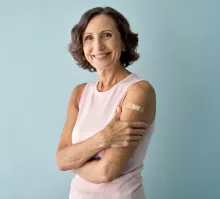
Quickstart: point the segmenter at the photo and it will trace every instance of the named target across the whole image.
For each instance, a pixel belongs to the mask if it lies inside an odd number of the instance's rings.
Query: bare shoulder
[[[74,105],[78,106],[80,98],[85,87],[87,83],[82,83],[80,84],[79,84],[76,86],[74,88],[71,95],[71,100],[73,104],[74,102]]]
[[[86,85],[88,83],[80,83],[82,84],[78,84],[75,88],[76,89],[79,91],[82,91]]]
[[[57,151],[59,151],[65,147],[72,145],[71,137],[72,135],[72,131],[75,125],[78,115],[78,110],[79,112],[78,105],[78,101],[80,98],[82,92],[86,84],[85,82],[74,87],[71,95],[70,98],[67,110],[66,117],[66,121],[63,128],[60,140]]]
[[[133,84],[129,87],[128,92],[126,97],[126,101],[133,101],[139,103],[139,105],[146,106],[148,104],[149,106],[150,102],[152,104],[156,103],[156,93],[154,88],[148,81],[144,80],[137,82]]]
[[[127,120],[128,119],[134,121],[144,121],[150,124],[152,123],[155,117],[156,111],[156,95],[155,90],[151,84],[147,81],[146,80],[142,80],[142,81],[137,82],[130,86],[128,90],[128,92],[123,102],[122,107],[122,112],[124,112],[123,116],[123,120]],[[130,109],[126,108],[128,103],[132,103],[134,104],[142,107],[144,111],[143,113],[135,111],[133,111]]]
[[[138,95],[137,94],[142,96],[143,97],[147,97],[148,95],[148,97],[156,95],[154,87],[153,87],[151,83],[146,80],[142,80],[142,81],[137,82],[131,85],[128,90],[128,94],[134,94]]]

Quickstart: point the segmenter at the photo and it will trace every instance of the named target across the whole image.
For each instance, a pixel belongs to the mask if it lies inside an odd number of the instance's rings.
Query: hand
[[[145,133],[148,126],[149,125],[145,122],[129,122],[121,121],[120,118],[121,112],[121,107],[117,107],[116,113],[112,120],[109,122],[103,131],[104,135],[104,139],[108,147],[122,147],[137,146],[139,142],[142,138],[144,133]]]

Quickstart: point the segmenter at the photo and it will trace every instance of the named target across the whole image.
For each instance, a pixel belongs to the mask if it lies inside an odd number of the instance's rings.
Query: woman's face
[[[96,70],[102,70],[107,68],[108,67],[116,67],[120,65],[120,61],[121,51],[124,50],[123,43],[121,39],[120,33],[117,28],[115,21],[109,16],[105,15],[98,15],[93,18],[90,21],[82,37],[83,47],[84,53],[87,60]]]

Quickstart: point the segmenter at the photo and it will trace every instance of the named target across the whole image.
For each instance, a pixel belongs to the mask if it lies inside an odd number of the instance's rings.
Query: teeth
[[[101,58],[107,56],[105,55],[98,55],[100,56],[96,56],[94,57]]]

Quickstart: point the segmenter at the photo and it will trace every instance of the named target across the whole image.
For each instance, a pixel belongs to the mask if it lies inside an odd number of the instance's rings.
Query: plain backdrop
[[[55,155],[61,132],[65,121],[67,106],[71,92],[76,85],[85,82],[97,80],[97,74],[79,68],[69,53],[67,47],[70,40],[70,33],[72,28],[79,20],[82,14],[89,9],[98,6],[111,6],[124,14],[129,21],[133,31],[139,33],[140,40],[138,50],[141,55],[140,59],[128,68],[132,72],[147,80],[154,86],[157,96],[157,107],[156,130],[150,143],[145,161],[145,167],[143,172],[145,193],[149,199],[220,199],[220,160],[219,149],[220,133],[219,129],[220,73],[220,25],[220,16],[219,12],[220,0],[120,0],[103,1],[93,0],[76,1],[40,0],[0,0],[0,7],[0,199],[63,199],[68,197],[71,180],[74,174],[70,172],[60,172],[56,164]]]

